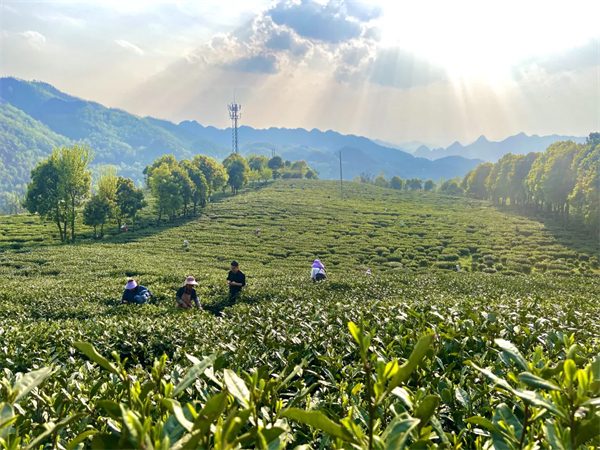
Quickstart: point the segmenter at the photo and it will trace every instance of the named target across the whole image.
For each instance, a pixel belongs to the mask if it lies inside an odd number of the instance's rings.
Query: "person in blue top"
[[[133,278],[129,278],[127,282],[122,298],[122,304],[130,303],[139,304],[147,303],[151,297],[151,293],[147,288],[143,286],[138,284]]]

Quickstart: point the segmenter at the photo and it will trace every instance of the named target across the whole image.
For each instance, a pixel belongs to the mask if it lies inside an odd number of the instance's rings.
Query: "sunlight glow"
[[[504,79],[510,74],[511,66],[530,56],[550,53],[567,49],[584,43],[591,38],[598,38],[597,19],[600,15],[600,2],[572,2],[568,9],[561,5],[547,1],[500,2],[492,1],[479,2],[465,1],[452,2],[431,0],[422,2],[383,2],[384,13],[380,21],[383,46],[397,46],[413,52],[445,67],[451,76],[486,77],[491,81]]]

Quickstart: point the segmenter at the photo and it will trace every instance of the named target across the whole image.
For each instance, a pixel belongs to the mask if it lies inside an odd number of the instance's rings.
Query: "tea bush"
[[[99,241],[85,240],[70,246],[53,245],[42,224],[27,216],[1,219],[2,236],[11,246],[20,226],[25,240],[20,249],[0,252],[0,448],[137,448],[141,449],[194,448],[286,448],[572,449],[598,447],[600,372],[600,306],[595,296],[600,290],[597,269],[591,269],[596,245],[569,231],[558,240],[538,224],[523,219],[518,226],[532,235],[515,244],[513,219],[482,202],[420,193],[407,193],[347,184],[344,203],[334,195],[335,183],[295,181],[293,190],[285,181],[210,204],[199,219],[161,230],[150,228]],[[174,309],[174,292],[188,274],[196,276],[203,311]],[[226,308],[226,273],[230,261],[237,258],[249,282],[238,304]],[[495,272],[505,251],[508,265],[533,249],[551,269],[545,274],[536,265],[529,276],[503,267],[498,273],[469,272],[471,268]],[[148,305],[118,305],[124,282],[130,275],[149,288],[154,296]],[[570,269],[551,252],[590,256],[583,276]],[[327,281],[313,284],[309,278],[311,261],[318,256],[329,269]],[[438,255],[459,255],[459,261],[438,261]],[[385,248],[389,256],[379,256],[376,248]],[[181,247],[184,239],[190,242],[189,252]]]

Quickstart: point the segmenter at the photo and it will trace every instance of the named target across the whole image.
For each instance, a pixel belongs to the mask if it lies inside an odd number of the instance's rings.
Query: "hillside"
[[[96,153],[94,164],[112,164],[119,167],[120,174],[141,182],[143,168],[159,156],[172,153],[179,159],[188,158],[196,154],[204,154],[222,161],[231,151],[231,129],[222,130],[212,127],[204,127],[196,122],[185,121],[179,124],[160,119],[139,117],[118,109],[107,108],[97,103],[80,99],[61,92],[49,84],[41,82],[29,82],[12,78],[1,78],[0,83],[0,99],[21,112],[20,116],[28,121],[43,124],[47,139],[56,141],[57,137],[62,142],[87,142]],[[408,153],[378,145],[364,137],[341,134],[331,131],[271,128],[267,130],[258,130],[242,125],[239,132],[242,153],[255,152],[271,156],[273,151],[288,159],[303,159],[320,171],[322,178],[338,178],[339,164],[336,152],[342,148],[354,149],[352,153],[364,152],[375,162],[367,168],[376,174],[384,170],[389,178],[393,176],[431,178],[462,176],[477,165],[481,161],[460,160],[450,169],[445,165],[414,157]],[[344,161],[345,178],[351,179],[366,169],[362,161],[349,155]],[[27,174],[33,166],[33,160],[28,159],[26,164],[18,169],[10,167],[13,163],[7,158],[8,171],[19,171],[19,175],[5,189],[28,182]],[[20,127],[13,127],[13,122],[4,119],[2,127],[11,140],[18,139]],[[38,148],[33,141],[29,141],[28,151],[43,154],[48,146]]]
[[[189,408],[202,420],[201,407],[221,401],[206,432],[212,441],[229,416],[238,420],[229,438],[244,441],[243,448],[257,448],[248,411],[255,406],[259,420],[269,424],[267,440],[285,434],[277,448],[329,447],[329,431],[282,414],[292,406],[326,416],[337,426],[349,410],[348,396],[365,411],[366,403],[364,368],[356,338],[360,334],[347,324],[365,322],[365,330],[376,330],[367,347],[368,359],[378,360],[378,378],[397,363],[404,377],[394,394],[382,400],[382,410],[401,411],[410,418],[426,407],[437,432],[428,427],[405,435],[406,442],[435,445],[439,436],[454,436],[462,448],[475,448],[481,433],[466,426],[468,417],[478,416],[490,422],[505,410],[508,393],[497,391],[498,376],[513,390],[517,357],[526,368],[529,361],[542,361],[553,372],[545,377],[565,379],[562,367],[573,335],[578,362],[585,367],[598,353],[600,305],[589,294],[599,290],[595,247],[572,232],[556,235],[542,224],[500,212],[485,202],[425,193],[407,193],[347,182],[347,201],[341,201],[334,181],[298,181],[293,187],[282,181],[210,204],[198,219],[167,229],[145,228],[96,242],[89,240],[76,245],[35,247],[39,242],[19,242],[27,247],[0,252],[0,315],[3,344],[0,361],[4,386],[18,383],[13,374],[54,365],[56,372],[20,402],[18,412],[24,419],[19,431],[37,438],[48,421],[60,422],[55,399],[76,391],[79,401],[68,400],[71,419],[55,438],[63,448],[84,432],[85,448],[119,448],[117,431],[126,430],[120,410],[137,420],[150,407],[163,419],[146,419],[168,449],[190,436],[194,421]],[[203,311],[176,309],[174,295],[187,275],[195,275]],[[225,306],[227,291],[225,280],[231,259],[239,261],[248,283],[235,306]],[[126,277],[136,277],[154,296],[147,305],[119,305]],[[16,231],[31,233],[31,239],[46,239],[47,230],[25,215]],[[328,280],[313,284],[309,278],[311,262],[319,257],[328,269]],[[24,239],[14,235],[16,217],[0,218],[0,239]],[[536,385],[526,387],[546,403],[554,399]],[[544,415],[537,415],[529,425],[539,431],[548,423]],[[380,418],[383,428],[398,421],[392,414]],[[584,393],[591,400],[599,396],[590,386]],[[483,375],[476,367],[489,368],[494,378]],[[98,352],[86,351],[83,342],[91,343]],[[181,248],[184,238],[190,242],[189,250]],[[554,381],[533,379],[537,385]],[[357,417],[355,427],[366,427]],[[128,385],[134,401],[128,402]],[[415,370],[405,368],[408,359]]]
[[[489,162],[495,162],[507,153],[512,153],[517,155],[524,154],[531,152],[541,152],[545,151],[547,147],[556,142],[572,140],[577,143],[585,143],[585,137],[552,135],[550,136],[540,136],[536,135],[528,136],[524,133],[520,133],[497,142],[490,141],[484,136],[480,136],[476,141],[471,144],[464,146],[457,141],[445,149],[441,148],[435,149],[431,149],[424,145],[422,145],[415,151],[414,156],[435,160],[449,156],[458,156],[469,159],[477,158]]]

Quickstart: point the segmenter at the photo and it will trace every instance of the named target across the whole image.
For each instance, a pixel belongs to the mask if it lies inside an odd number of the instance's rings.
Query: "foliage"
[[[232,153],[223,161],[223,165],[227,171],[228,177],[228,184],[230,185],[232,193],[237,194],[241,188],[247,184],[249,175],[250,169],[245,159],[240,155],[236,153]]]
[[[581,448],[597,446],[598,403],[600,310],[589,294],[598,290],[598,267],[586,278],[578,270],[592,265],[595,246],[568,230],[558,238],[535,221],[517,218],[477,200],[386,189],[345,182],[343,202],[339,197],[337,182],[299,180],[293,189],[282,181],[207,205],[202,218],[156,233],[123,233],[115,243],[80,242],[77,246],[35,246],[34,238],[47,232],[42,224],[25,224],[33,216],[0,217],[0,241],[26,236],[25,247],[0,252],[1,388],[0,446],[11,448],[200,448],[295,448],[469,448]],[[226,299],[225,275],[231,259],[239,260],[249,282],[238,304],[221,311],[220,318],[208,313]],[[200,281],[198,292],[205,311],[176,311],[173,294],[189,273]],[[153,291],[151,304],[118,306],[126,277],[133,277]],[[328,280],[317,285],[309,282],[310,262],[317,257],[328,267]],[[532,267],[530,260],[564,268],[570,276],[554,276]],[[433,263],[456,255],[464,270],[433,268]],[[501,264],[506,268],[492,275],[470,267],[479,260],[488,270]],[[517,265],[531,264],[532,274],[508,273]],[[171,171],[161,164],[151,178]],[[188,253],[180,247],[184,238],[191,243]]]

